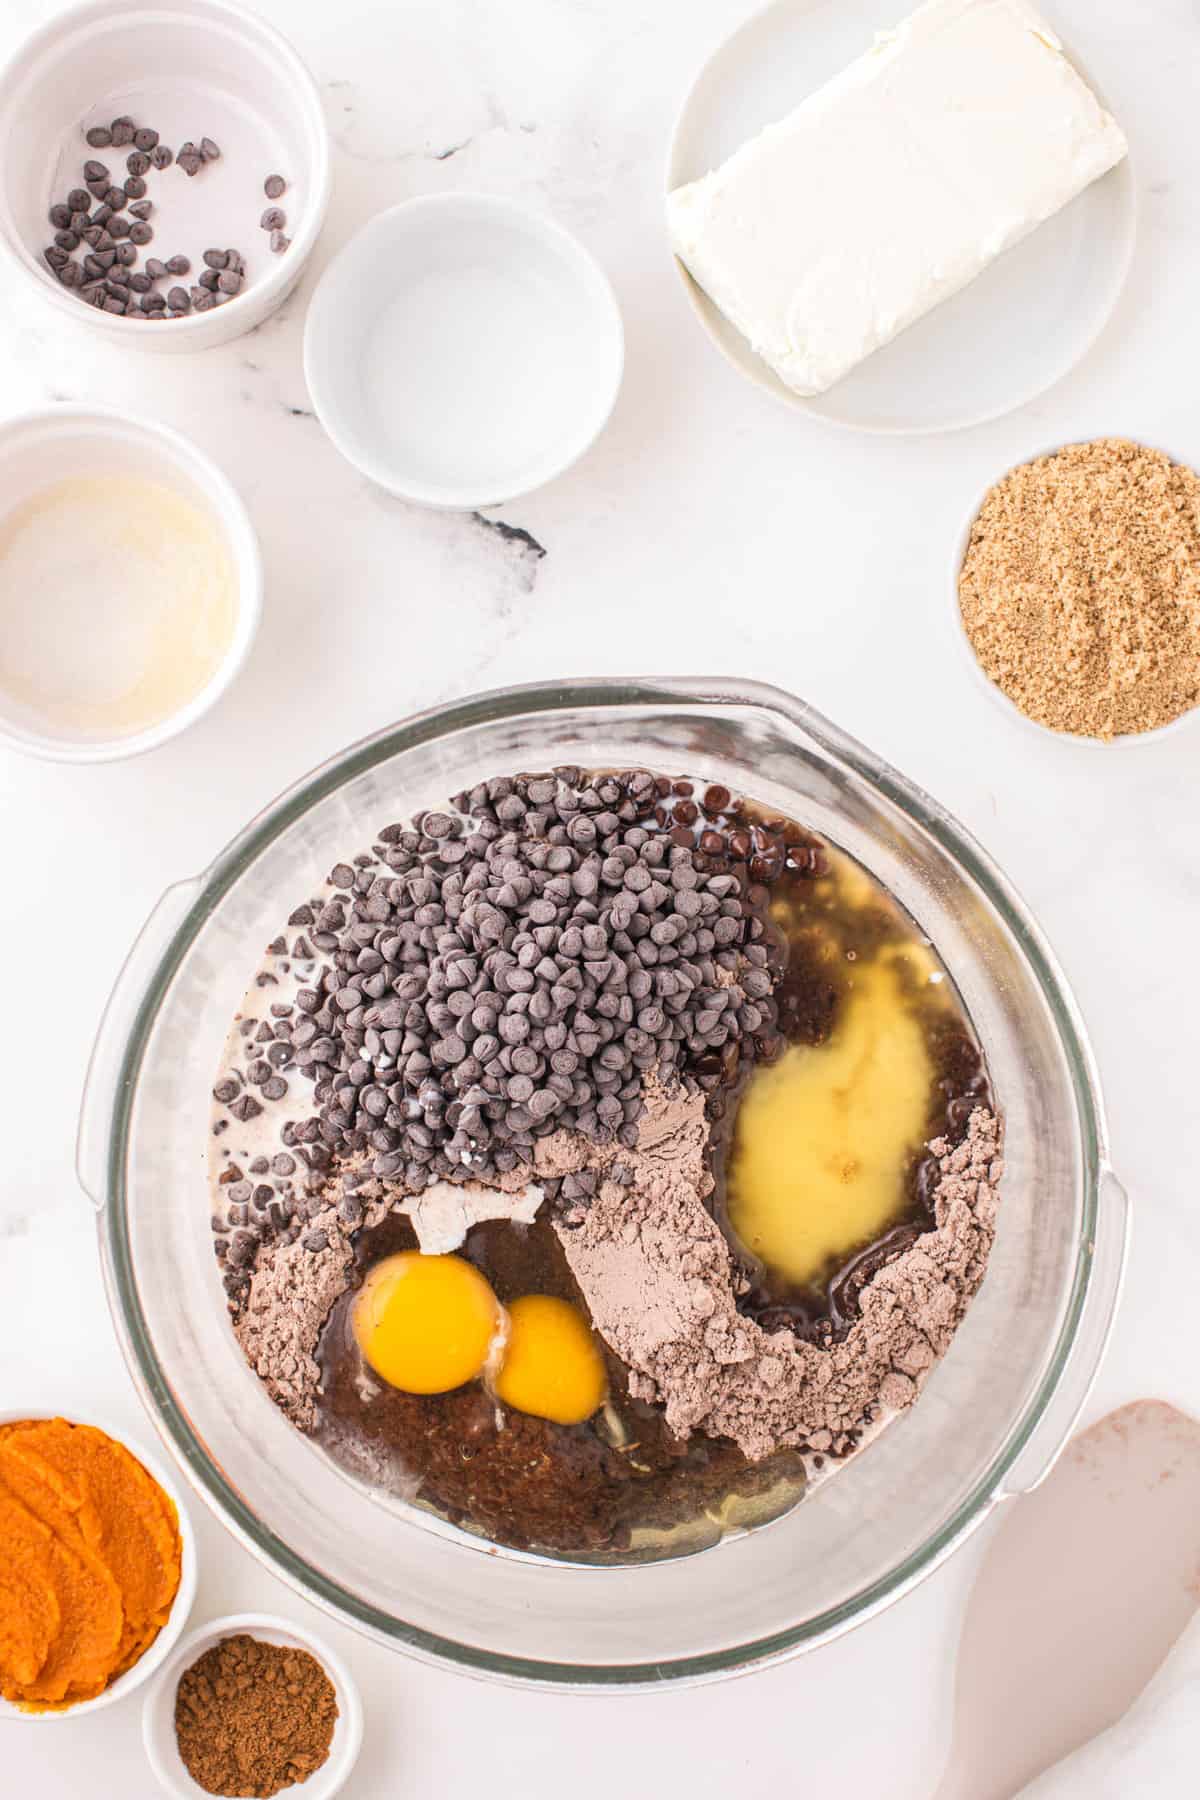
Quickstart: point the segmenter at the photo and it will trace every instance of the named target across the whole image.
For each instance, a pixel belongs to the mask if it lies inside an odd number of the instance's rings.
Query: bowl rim
[[[86,1416],[80,1416],[75,1409],[38,1406],[32,1409],[0,1408],[0,1424],[61,1418],[73,1425],[92,1425],[133,1455],[168,1496],[176,1508],[181,1545],[181,1578],[166,1621],[154,1640],[133,1665],[94,1698],[59,1709],[28,1711],[0,1698],[0,1725],[5,1721],[39,1723],[69,1720],[100,1711],[129,1697],[156,1676],[177,1647],[193,1607],[198,1582],[197,1537],[176,1478],[158,1453],[149,1450],[102,1410],[98,1415],[85,1407]]]
[[[331,1680],[338,1702],[338,1717],[326,1762],[308,1778],[315,1785],[322,1771],[329,1771],[323,1786],[324,1800],[332,1800],[349,1778],[359,1757],[364,1731],[364,1715],[360,1689],[343,1658],[323,1638],[295,1620],[264,1612],[250,1611],[219,1615],[192,1629],[175,1644],[170,1655],[158,1669],[142,1703],[142,1742],[151,1770],[164,1792],[189,1800],[206,1792],[189,1774],[185,1787],[163,1763],[157,1748],[157,1718],[170,1697],[181,1669],[221,1638],[239,1633],[262,1634],[274,1639],[285,1638],[314,1656]]]
[[[594,445],[610,421],[622,385],[625,362],[624,320],[611,280],[599,260],[581,240],[550,216],[511,198],[472,188],[413,196],[371,216],[339,250],[321,273],[305,316],[302,351],[305,381],[317,418],[333,446],[350,465],[386,492],[420,505],[441,510],[477,510],[513,501],[552,482],[576,464]],[[603,345],[597,333],[595,393],[599,404],[563,441],[565,448],[530,465],[517,488],[485,493],[470,483],[426,482],[398,473],[384,458],[350,449],[341,425],[342,409],[336,385],[330,383],[323,347],[330,334],[326,321],[336,281],[378,241],[439,214],[460,215],[460,231],[467,233],[478,218],[522,227],[561,254],[579,288],[593,295],[606,316]]]
[[[147,447],[165,449],[177,464],[193,473],[212,490],[210,512],[230,555],[236,583],[234,630],[224,658],[202,688],[188,702],[156,724],[124,737],[78,742],[46,735],[23,735],[0,717],[0,746],[47,761],[78,764],[99,764],[132,758],[161,746],[198,721],[222,699],[242,671],[253,647],[261,621],[264,593],[264,572],[259,538],[245,503],[228,475],[205,451],[181,433],[155,418],[113,406],[69,401],[55,401],[0,421],[0,446],[31,431],[92,427],[142,440]],[[9,509],[0,502],[0,522]]]
[[[870,1618],[917,1585],[981,1524],[1003,1492],[1004,1480],[1046,1416],[1080,1331],[1094,1267],[1102,1175],[1108,1167],[1107,1134],[1098,1074],[1081,1016],[1053,952],[1017,892],[974,838],[937,801],[802,700],[766,683],[715,678],[604,677],[497,689],[434,707],[362,739],[323,762],[270,803],[220,852],[189,891],[189,903],[142,988],[124,1039],[103,1154],[104,1196],[96,1217],[102,1270],[116,1334],[132,1378],[163,1440],[198,1493],[239,1541],[290,1587],[340,1621],[432,1665],[523,1686],[599,1692],[638,1691],[668,1683],[694,1685],[788,1660]],[[382,1614],[304,1561],[258,1519],[195,1438],[159,1364],[139,1301],[123,1205],[126,1150],[140,1068],[160,1003],[197,930],[251,861],[309,808],[359,774],[407,748],[500,719],[625,705],[682,706],[698,704],[765,711],[806,734],[832,760],[851,768],[930,834],[980,887],[1020,945],[1054,1018],[1067,1063],[1079,1118],[1084,1180],[1076,1260],[1054,1347],[1041,1382],[994,1458],[950,1517],[894,1568],[828,1611],[793,1627],[720,1649],[650,1663],[567,1663],[483,1649]]]
[[[246,317],[246,330],[281,301],[307,263],[324,223],[332,187],[332,158],[329,132],[319,89],[313,74],[288,37],[256,11],[233,0],[188,0],[188,17],[207,12],[214,21],[260,35],[279,68],[285,69],[305,98],[313,163],[312,196],[286,254],[266,275],[219,308],[222,325]],[[24,35],[0,64],[0,96],[28,62],[69,30],[138,9],[141,0],[81,0]],[[111,335],[124,335],[130,343],[147,349],[144,337],[129,335],[139,331],[138,321],[101,312],[82,304],[57,282],[46,280],[25,243],[19,249],[0,231],[0,252],[22,275],[29,291],[36,292],[80,326],[90,323]],[[201,349],[212,336],[213,314],[192,312],[171,322],[173,343],[184,350],[192,338]],[[176,10],[172,0],[157,0],[151,9],[162,16]]]
[[[1141,732],[1124,732],[1107,739],[1051,727],[1025,713],[984,670],[968,634],[962,614],[959,583],[974,527],[990,492],[1018,469],[1078,446],[1096,442],[1100,437],[1116,439],[1167,456],[1173,465],[1195,470],[1192,462],[1134,433],[1113,432],[1055,440],[1031,450],[1013,461],[977,492],[954,539],[949,572],[951,627],[959,651],[969,665],[971,677],[980,691],[986,691],[993,705],[998,705],[1009,720],[1046,743],[1055,742],[1110,754],[1163,740],[1200,719],[1200,702],[1160,726]]]

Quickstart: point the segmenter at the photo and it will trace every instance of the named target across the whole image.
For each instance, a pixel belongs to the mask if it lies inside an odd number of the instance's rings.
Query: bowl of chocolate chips
[[[767,686],[677,680],[572,682],[486,694],[421,715],[348,749],[284,794],[202,873],[166,894],[133,951],[102,1026],[81,1120],[79,1176],[94,1201],[112,1308],[128,1362],[164,1438],[205,1501],[267,1566],[334,1615],[411,1655],[515,1682],[606,1689],[709,1679],[794,1655],[843,1631],[909,1589],[1054,1460],[1084,1399],[1111,1324],[1123,1258],[1127,1202],[1109,1167],[1099,1088],[1078,1012],[1035,922],[983,850],[930,798],[798,700]]]

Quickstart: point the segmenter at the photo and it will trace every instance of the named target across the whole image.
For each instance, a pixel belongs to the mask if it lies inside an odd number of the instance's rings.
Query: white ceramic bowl
[[[1058,730],[1042,724],[1022,711],[982,668],[963,622],[959,597],[959,578],[974,524],[988,493],[1014,469],[1067,448],[1073,443],[1086,440],[1071,439],[1034,449],[991,481],[972,506],[955,542],[950,569],[951,625],[958,647],[969,668],[971,678],[1012,721],[1043,739],[1103,752],[1155,742],[1186,729],[1195,729],[1200,721],[1200,707],[1194,707],[1162,726],[1140,733],[1126,733],[1107,740]],[[1162,447],[1122,433],[1112,433],[1154,450]],[[1175,462],[1189,461],[1167,452]]]
[[[331,153],[319,92],[301,59],[279,32],[228,0],[92,0],[56,16],[27,39],[0,75],[0,244],[4,257],[60,311],[85,327],[141,349],[170,352],[198,349],[227,341],[263,321],[293,287],[314,245],[328,205]],[[81,182],[83,160],[96,157],[110,169],[115,184],[123,180],[128,149],[90,149],[82,133],[123,114],[157,129],[171,148],[207,134],[220,146],[223,156],[190,179],[176,166],[146,174],[155,238],[146,255],[186,254],[194,265],[183,286],[195,282],[204,248],[234,246],[246,257],[247,273],[242,293],[212,310],[155,325],[94,309],[59,284],[41,256],[53,239],[47,208]],[[286,211],[291,248],[276,256],[258,222],[265,207],[264,179],[281,173],[290,185],[278,204]]]
[[[0,745],[53,760],[87,763],[103,762],[136,755],[168,741],[209,710],[229,687],[245,661],[257,631],[262,605],[262,567],[257,537],[243,503],[229,480],[205,454],[169,428],[110,409],[59,404],[0,423],[0,520],[40,490],[74,476],[104,474],[144,477],[176,489],[213,520],[233,562],[237,614],[233,634],[223,660],[206,685],[178,710],[146,730],[114,737],[56,734],[0,684]]]
[[[78,1419],[68,1406],[49,1412],[44,1407],[0,1412],[0,1425],[26,1419],[63,1417],[74,1423],[94,1425],[131,1452],[170,1498],[176,1508],[182,1549],[180,1581],[168,1620],[143,1656],[127,1671],[94,1699],[79,1702],[64,1710],[29,1712],[0,1697],[0,1720],[40,1724],[76,1718],[110,1707],[142,1687],[165,1663],[181,1637],[194,1601],[197,1581],[197,1555],[195,1535],[177,1484],[161,1459],[109,1419],[92,1415]]]
[[[286,1791],[306,1800],[331,1800],[344,1786],[357,1760],[363,1736],[363,1713],[358,1689],[346,1665],[322,1639],[291,1621],[267,1614],[245,1613],[221,1617],[192,1632],[177,1647],[147,1695],[143,1712],[143,1739],[152,1770],[163,1791],[175,1800],[207,1800],[207,1793],[189,1774],[178,1751],[174,1720],[175,1699],[179,1678],[199,1657],[225,1637],[242,1632],[268,1642],[307,1650],[321,1663],[335,1689],[338,1711],[330,1752],[324,1764],[299,1785]]]
[[[624,356],[622,320],[610,283],[592,256],[561,227],[506,200],[481,194],[455,193],[412,200],[376,216],[342,251],[322,277],[308,311],[304,350],[306,378],[316,413],[341,454],[378,485],[416,503],[445,508],[478,508],[514,498],[551,480],[585,453],[608,420],[620,386]]]
[[[1136,234],[1136,185],[1128,157],[976,278],[861,363],[822,395],[796,395],[762,360],[678,261],[677,266],[693,313],[718,352],[745,378],[792,409],[834,425],[881,435],[918,434],[973,427],[1028,402],[1063,377],[1090,350],[1110,318],[1126,281]],[[665,171],[667,193],[717,167],[744,142],[787,113],[868,49],[876,33],[891,28],[910,7],[899,0],[766,0],[714,50],[696,76],[677,117]],[[1066,46],[1069,59],[1095,88],[1073,46]]]

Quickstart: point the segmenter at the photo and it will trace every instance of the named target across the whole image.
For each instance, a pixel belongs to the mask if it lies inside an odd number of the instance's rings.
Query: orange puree
[[[174,1504],[127,1449],[95,1428],[55,1418],[0,1427],[0,1694],[32,1711],[67,1706],[100,1693],[143,1654],[166,1621],[180,1580],[181,1546]]]

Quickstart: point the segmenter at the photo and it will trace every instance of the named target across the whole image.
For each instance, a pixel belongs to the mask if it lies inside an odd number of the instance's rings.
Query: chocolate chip
[[[160,293],[153,289],[141,296],[140,304],[142,311],[149,314],[165,310],[166,302],[164,296]]]
[[[165,277],[168,272],[168,265],[157,258],[151,257],[146,260],[145,271],[152,280],[159,280]]]
[[[282,229],[287,223],[285,212],[277,206],[272,206],[265,209],[261,215],[260,220],[260,227],[269,232]]]
[[[191,307],[191,299],[186,289],[180,286],[173,286],[168,290],[167,301],[169,306],[181,312],[187,312]]]
[[[115,240],[121,240],[129,237],[131,229],[130,221],[121,214],[115,214],[108,223],[107,229],[111,237]]]
[[[148,200],[139,200],[129,205],[128,210],[131,217],[144,221],[149,219],[153,211],[153,203]]]
[[[232,296],[239,292],[243,284],[243,276],[232,269],[226,269],[220,272],[218,279],[218,288],[220,292]]]
[[[219,272],[212,268],[206,268],[199,273],[198,280],[201,287],[214,294],[217,288],[219,279]]]
[[[144,246],[152,240],[154,235],[152,227],[148,224],[139,220],[131,225],[129,233],[130,243],[136,246]]]
[[[94,126],[87,131],[85,135],[87,144],[94,148],[101,148],[108,147],[112,142],[112,134],[111,130],[102,126]]]
[[[84,165],[83,171],[86,181],[102,181],[108,184],[110,177],[110,170],[105,164],[90,158]]]
[[[216,271],[224,270],[228,265],[229,254],[227,250],[216,248],[209,248],[202,253],[202,261],[210,269]]]
[[[49,208],[48,218],[52,226],[58,229],[65,229],[69,227],[72,215],[69,207],[61,203],[56,203]]]
[[[206,136],[201,139],[199,149],[201,155],[205,161],[213,161],[219,159],[221,155],[221,149],[211,137]]]
[[[125,114],[112,121],[110,129],[110,141],[114,147],[122,147],[134,141],[135,129],[134,121]]]
[[[177,154],[176,161],[188,177],[195,177],[202,165],[202,160],[198,153],[181,150]]]
[[[87,191],[83,189],[77,188],[70,191],[67,197],[66,204],[68,212],[87,210],[90,205],[91,197]]]
[[[129,176],[124,183],[124,193],[128,200],[139,201],[143,199],[147,191],[145,179],[135,176]]]
[[[126,168],[129,175],[135,178],[140,178],[146,174],[151,166],[150,158],[141,149],[136,149],[126,158]]]
[[[127,269],[135,264],[137,259],[137,252],[131,231],[130,237],[132,241],[120,243],[115,250],[115,259],[117,264]]]
[[[267,197],[272,200],[278,199],[285,191],[287,185],[285,180],[280,174],[271,174],[264,180],[264,192]]]
[[[189,259],[181,254],[176,254],[167,259],[165,267],[167,272],[177,276],[186,276],[190,271],[191,265]]]
[[[170,166],[174,160],[173,151],[166,145],[159,143],[153,149],[151,157],[152,164],[156,170],[163,170]]]
[[[58,248],[69,253],[78,248],[80,241],[78,234],[68,229],[61,229],[55,233],[55,243]]]
[[[142,271],[131,274],[130,279],[130,287],[137,294],[144,294],[150,291],[152,284],[150,276]]]
[[[133,140],[138,151],[145,153],[153,151],[159,141],[159,133],[151,128],[143,127],[135,130]]]

